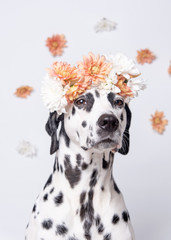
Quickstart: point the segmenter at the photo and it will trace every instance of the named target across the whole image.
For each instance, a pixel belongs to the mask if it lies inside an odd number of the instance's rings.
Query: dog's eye
[[[114,105],[117,107],[122,108],[124,105],[124,101],[122,99],[118,99],[114,101]]]
[[[80,99],[76,99],[74,103],[75,103],[75,105],[79,107],[84,107],[82,106],[86,105],[86,100],[83,98],[78,98]]]

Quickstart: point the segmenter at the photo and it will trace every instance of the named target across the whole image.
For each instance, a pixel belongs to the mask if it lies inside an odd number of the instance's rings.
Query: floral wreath
[[[62,113],[66,113],[66,106],[71,103],[82,94],[87,90],[94,87],[102,91],[102,93],[111,92],[111,91],[123,97],[127,102],[131,99],[138,95],[138,91],[145,89],[146,85],[142,79],[137,77],[141,75],[138,69],[136,68],[135,63],[132,59],[128,59],[125,55],[119,53],[115,56],[111,55],[105,57],[99,55],[95,56],[91,51],[88,55],[88,57],[84,56],[82,62],[78,62],[76,67],[69,64],[65,62],[55,62],[52,64],[52,68],[48,68],[47,71],[48,73],[43,83],[42,91],[42,95],[45,106],[52,112],[56,111],[60,116]]]

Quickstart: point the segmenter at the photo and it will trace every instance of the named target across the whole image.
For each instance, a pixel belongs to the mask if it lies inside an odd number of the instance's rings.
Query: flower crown
[[[83,56],[83,61],[77,63],[77,67],[71,65],[65,62],[53,62],[52,68],[48,68],[47,71],[48,73],[43,84],[42,91],[42,95],[45,106],[52,112],[56,111],[60,116],[62,113],[66,113],[66,106],[71,103],[82,94],[87,90],[94,87],[100,90],[104,93],[113,92],[120,95],[128,101],[132,98],[138,95],[138,91],[145,89],[146,86],[143,80],[139,78],[140,74],[139,70],[136,68],[135,63],[132,59],[128,59],[125,55],[121,54],[117,54],[116,56],[110,55],[106,57],[98,55],[96,56],[90,52],[87,57]]]

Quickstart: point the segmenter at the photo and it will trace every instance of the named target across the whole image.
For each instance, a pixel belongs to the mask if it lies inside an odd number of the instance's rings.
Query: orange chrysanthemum
[[[171,62],[170,65],[168,69],[168,72],[170,76],[171,74]]]
[[[18,97],[23,98],[27,98],[27,96],[29,96],[33,90],[33,88],[28,86],[24,86],[17,88],[15,93],[14,94]]]
[[[68,91],[67,91],[65,96],[68,102],[69,103],[74,102],[72,101],[78,97],[78,96],[82,94],[88,89],[90,89],[92,82],[91,80],[85,80],[85,79],[83,76],[81,79],[68,89]]]
[[[71,67],[71,65],[65,62],[54,62],[52,66],[52,69],[47,69],[48,72],[51,76],[59,78],[62,82],[63,85],[69,84],[71,87],[74,83],[74,82],[78,80],[77,73],[77,68],[75,67]]]
[[[85,76],[85,78],[89,80],[89,79],[93,82],[97,84],[99,81],[103,81],[108,73],[110,72],[111,68],[111,63],[106,63],[105,60],[106,60],[104,56],[97,55],[97,57],[92,53],[90,52],[86,58],[84,55],[83,60],[83,62],[78,62],[78,76]]]
[[[148,49],[144,49],[136,52],[138,53],[138,54],[136,58],[137,58],[137,61],[138,63],[143,65],[145,63],[152,63],[152,61],[156,58],[154,54]]]
[[[122,92],[117,93],[121,96],[126,97],[128,96],[129,97],[133,97],[133,94],[131,90],[127,85],[127,81],[129,81],[122,75],[117,75],[117,77],[118,83],[117,81],[116,85],[120,90]]]
[[[61,56],[63,53],[63,48],[67,47],[66,44],[67,41],[66,40],[64,35],[62,33],[61,35],[57,34],[55,35],[54,35],[50,38],[51,37],[47,38],[46,42],[46,46],[48,47],[50,52],[51,52],[53,56],[58,56],[56,55]]]
[[[168,120],[164,119],[164,114],[165,113],[156,111],[154,115],[150,115],[153,117],[149,120],[152,122],[152,126],[154,130],[161,134],[164,132],[165,128],[165,127],[168,123]]]

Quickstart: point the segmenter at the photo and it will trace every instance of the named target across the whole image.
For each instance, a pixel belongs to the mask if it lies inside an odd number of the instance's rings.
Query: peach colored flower
[[[74,102],[72,101],[78,97],[78,96],[82,94],[88,89],[90,89],[92,82],[89,78],[89,80],[85,80],[85,79],[83,76],[81,79],[68,89],[68,91],[67,91],[65,96],[68,102],[69,103]]]
[[[110,71],[111,69],[111,63],[109,63],[105,62],[106,58],[103,56],[97,55],[97,57],[92,53],[90,52],[88,55],[88,57],[84,56],[83,58],[83,62],[78,62],[78,76],[85,76],[86,79],[89,79],[96,84],[100,81],[104,81],[105,78]]]
[[[132,91],[131,90],[127,85],[127,81],[129,81],[122,75],[117,75],[117,80],[118,80],[116,84],[115,83],[116,87],[117,87],[121,90],[120,91],[118,94],[124,97],[132,97],[134,96]]]
[[[171,74],[171,62],[170,65],[168,69],[168,72],[170,76]]]
[[[50,52],[51,52],[53,56],[58,56],[56,55],[61,56],[63,53],[63,48],[67,47],[66,44],[67,41],[66,40],[64,35],[63,34],[59,35],[61,34],[55,34],[57,35],[53,35],[52,37],[47,38],[46,42],[46,46],[48,47]]]
[[[168,123],[168,120],[164,119],[164,114],[165,113],[156,111],[154,115],[151,115],[152,118],[149,120],[152,122],[152,126],[154,130],[161,134],[164,132],[165,128],[165,127]]]
[[[136,58],[137,58],[137,61],[138,63],[143,65],[145,63],[152,63],[152,61],[156,58],[154,54],[148,49],[144,49],[136,52],[138,53],[138,54]]]
[[[18,88],[17,88],[15,93],[14,94],[18,97],[23,98],[27,98],[28,94],[29,96],[33,90],[33,88],[28,86],[22,86]]]
[[[47,69],[48,72],[51,76],[59,78],[62,82],[63,85],[67,85],[69,83],[70,87],[71,86],[75,83],[74,82],[78,80],[77,72],[77,68],[75,67],[71,67],[71,65],[65,62],[54,62],[52,66],[52,69]]]

